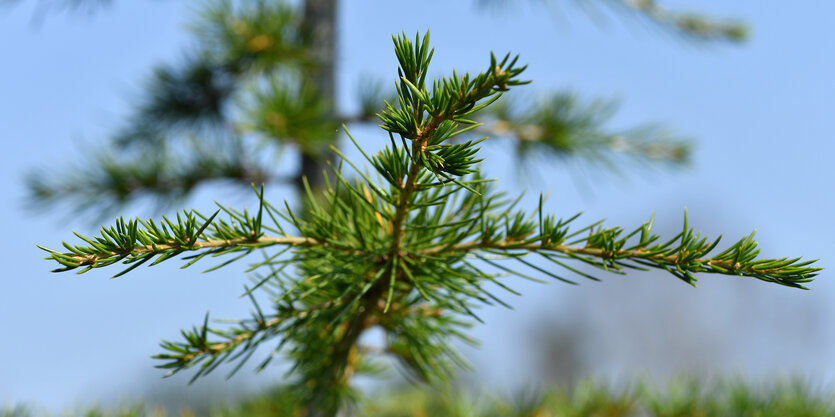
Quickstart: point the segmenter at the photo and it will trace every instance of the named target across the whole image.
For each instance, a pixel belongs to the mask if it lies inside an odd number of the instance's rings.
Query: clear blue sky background
[[[675,231],[686,205],[693,225],[711,235],[722,233],[731,240],[757,228],[764,255],[820,258],[823,267],[833,267],[833,125],[835,106],[835,34],[830,30],[835,4],[816,1],[671,1],[669,5],[740,18],[752,25],[752,40],[741,46],[698,46],[633,21],[612,20],[598,26],[571,6],[556,15],[522,0],[493,12],[480,11],[472,2],[427,1],[403,14],[407,3],[380,1],[345,2],[341,11],[339,50],[340,103],[347,110],[361,74],[392,78],[395,68],[390,35],[431,28],[436,52],[433,70],[440,74],[453,69],[477,70],[485,66],[488,50],[520,52],[535,83],[521,95],[571,87],[586,97],[604,96],[624,99],[616,128],[657,120],[699,141],[692,167],[678,171],[633,169],[627,179],[560,166],[541,167],[542,178],[527,183],[517,180],[506,148],[499,144],[486,148],[487,172],[504,180],[504,187],[552,190],[548,210],[567,216],[582,210],[589,222],[606,216],[611,224],[635,226],[655,211],[660,227]],[[152,65],[177,59],[190,40],[184,28],[192,12],[178,1],[120,1],[94,17],[55,15],[34,26],[29,5],[12,8],[0,14],[0,184],[5,204],[1,207],[3,277],[0,281],[0,404],[31,403],[55,411],[92,402],[110,402],[183,387],[186,378],[160,381],[150,359],[160,338],[176,338],[180,329],[197,323],[208,308],[215,317],[237,317],[248,312],[249,304],[236,298],[245,279],[233,269],[208,275],[176,272],[174,263],[140,271],[111,282],[102,270],[82,276],[50,274],[35,243],[56,247],[74,231],[92,232],[89,221],[24,209],[22,175],[26,170],[83,160],[83,151],[118,127]],[[596,360],[586,368],[602,378],[620,378],[647,372],[661,379],[681,370],[765,376],[796,372],[827,383],[835,376],[832,273],[824,271],[810,293],[722,277],[706,277],[695,291],[671,277],[656,274],[608,278],[602,283],[587,283],[579,287],[519,285],[525,295],[511,300],[517,311],[486,310],[487,325],[474,330],[485,346],[479,351],[467,351],[479,369],[477,376],[498,387],[526,383],[535,368],[529,334],[549,332],[549,326],[575,323],[583,329],[583,349]],[[202,189],[188,207],[208,209],[213,198],[234,205],[253,202],[239,192]],[[226,386],[243,389],[276,379],[277,372],[254,378],[243,373]],[[209,380],[190,389],[192,393],[219,386]],[[594,186],[591,193],[579,190],[577,177]],[[151,215],[146,208],[130,208],[127,214]],[[274,189],[270,194],[281,198],[288,190]],[[374,147],[373,135],[363,142]]]

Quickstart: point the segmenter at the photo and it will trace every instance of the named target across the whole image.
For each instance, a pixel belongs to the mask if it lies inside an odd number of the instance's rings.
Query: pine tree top
[[[390,140],[381,151],[367,152],[354,142],[371,170],[364,170],[333,147],[340,159],[323,191],[306,187],[305,213],[298,213],[287,204],[275,205],[264,195],[264,187],[253,187],[260,201],[255,213],[223,206],[209,216],[190,210],[162,220],[118,219],[114,225],[102,228],[100,236],[76,235],[85,243],[64,245],[65,251],[43,248],[63,271],[85,272],[122,263],[129,266],[113,275],[119,277],[144,264],[155,265],[185,254],[186,267],[218,257],[224,260],[206,270],[211,271],[258,252],[263,255],[248,268],[253,283],[243,290],[253,301],[253,316],[223,327],[210,327],[208,313],[201,325],[182,332],[183,340],[161,342],[165,352],[154,357],[172,374],[195,367],[194,380],[227,362],[236,362],[234,374],[263,342],[275,341],[276,349],[257,366],[263,370],[279,352],[294,363],[291,373],[305,401],[330,416],[355,394],[350,383],[355,374],[379,370],[376,355],[392,356],[408,376],[425,381],[445,380],[466,363],[451,346],[452,339],[473,342],[465,333],[472,320],[481,321],[473,308],[479,304],[506,304],[490,287],[512,292],[513,279],[554,279],[575,285],[578,279],[598,280],[600,274],[659,268],[693,286],[698,272],[747,277],[801,289],[821,270],[798,258],[761,259],[752,234],[720,249],[720,238],[703,237],[688,224],[686,211],[680,234],[663,238],[652,232],[653,220],[629,230],[598,222],[577,226],[579,214],[564,218],[543,212],[543,195],[536,210],[526,211],[518,207],[519,198],[497,192],[481,174],[478,157],[480,124],[475,119],[509,90],[524,83],[518,57],[491,55],[484,71],[474,75],[456,73],[434,80],[426,80],[433,53],[427,34],[412,41],[405,34],[392,38],[399,65],[395,99],[377,115]],[[361,346],[358,339],[371,327],[381,328],[387,336],[384,346]],[[252,294],[264,290],[270,297],[269,311],[262,308]],[[587,265],[601,270],[592,274]]]

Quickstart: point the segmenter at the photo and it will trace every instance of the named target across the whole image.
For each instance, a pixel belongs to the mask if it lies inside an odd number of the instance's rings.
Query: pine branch
[[[248,112],[250,121],[246,127],[261,135],[265,142],[295,144],[303,154],[313,157],[321,157],[333,142],[337,126],[330,113],[328,102],[307,79],[284,81],[277,77],[272,77],[265,81],[266,87],[252,95],[252,103]]]
[[[224,207],[210,216],[184,211],[174,220],[119,220],[96,237],[77,235],[85,244],[65,244],[66,252],[43,248],[63,271],[79,269],[79,273],[121,262],[129,266],[114,276],[120,276],[149,261],[154,265],[188,252],[186,267],[208,257],[232,256],[209,269],[214,270],[260,251],[264,257],[247,268],[253,283],[243,291],[255,306],[251,317],[223,328],[210,328],[207,315],[202,326],[182,332],[183,341],[161,343],[165,353],[156,356],[172,374],[199,365],[195,379],[228,362],[238,361],[233,373],[248,360],[257,345],[277,337],[280,341],[272,353],[257,366],[260,371],[281,353],[293,361],[291,373],[310,410],[332,417],[354,393],[350,381],[362,370],[367,349],[360,349],[359,340],[367,329],[378,326],[386,335],[385,353],[393,355],[407,376],[420,381],[448,380],[456,369],[469,366],[451,346],[453,339],[474,343],[465,333],[479,305],[510,305],[488,289],[497,287],[516,295],[505,278],[509,275],[537,281],[544,276],[571,283],[562,273],[598,280],[579,266],[583,264],[623,275],[623,269],[662,269],[692,285],[698,272],[750,277],[800,289],[821,270],[798,258],[758,259],[759,250],[752,234],[712,256],[720,241],[701,236],[688,226],[686,211],[682,231],[666,241],[652,233],[652,220],[627,233],[621,227],[603,227],[602,221],[580,228],[571,227],[578,215],[565,220],[543,213],[543,197],[536,211],[526,212],[516,207],[523,196],[512,199],[493,189],[479,171],[478,140],[450,141],[456,136],[479,129],[476,113],[495,102],[507,88],[527,83],[518,79],[523,69],[508,55],[500,61],[492,55],[487,70],[474,76],[456,74],[427,83],[425,79],[432,55],[428,35],[411,42],[404,35],[393,39],[399,64],[396,106],[387,102],[378,117],[390,135],[390,145],[371,156],[354,141],[372,171],[361,169],[336,148],[332,149],[342,158],[332,177],[324,176],[325,190],[316,191],[304,180],[305,212],[301,217],[286,204],[279,210],[266,200],[262,188],[256,190],[260,203],[256,214]],[[252,294],[256,289],[268,293],[273,311],[266,314]],[[345,163],[357,174],[351,178],[342,170]]]
[[[263,224],[264,214],[274,219],[278,216],[286,217],[292,213],[280,213],[272,206],[263,202],[263,185],[258,195],[261,199],[257,217],[253,217],[245,211],[241,213],[223,206],[209,218],[195,211],[184,211],[173,221],[164,216],[162,221],[134,219],[126,222],[122,217],[111,227],[101,229],[101,236],[91,237],[75,234],[88,245],[70,245],[64,241],[63,246],[69,251],[64,253],[43,247],[50,255],[47,259],[54,260],[63,266],[58,272],[84,267],[79,273],[83,273],[95,268],[105,267],[121,261],[132,266],[113,277],[117,277],[157,257],[152,266],[184,252],[207,250],[195,257],[184,268],[207,255],[215,256],[241,251],[250,252],[254,249],[278,245],[289,246],[319,246],[343,250],[354,255],[364,254],[354,248],[343,244],[309,237],[285,236],[281,237],[265,236],[263,230],[282,231],[281,225],[276,224],[274,228]],[[228,214],[229,221],[213,221],[222,210]]]
[[[204,7],[190,28],[201,41],[202,47],[209,54],[233,69],[241,76],[248,76],[263,72],[272,73],[278,68],[306,68],[313,64],[302,35],[302,19],[295,7],[282,1],[263,1],[247,3],[238,3],[227,1],[215,1]]]
[[[263,165],[262,149],[255,150],[249,137],[243,137],[243,133],[259,133],[262,139],[260,146],[274,150],[283,143],[294,143],[318,160],[335,139],[336,123],[321,117],[321,103],[325,102],[318,91],[307,88],[300,92],[291,87],[304,80],[311,63],[301,36],[301,22],[296,10],[282,2],[261,2],[236,5],[225,1],[207,5],[193,29],[201,40],[178,63],[157,66],[146,82],[135,108],[124,126],[111,137],[107,145],[84,151],[85,158],[80,164],[63,168],[60,176],[41,168],[27,177],[30,205],[41,208],[68,202],[75,211],[109,216],[126,204],[148,197],[162,207],[168,206],[191,193],[200,184],[215,181],[228,181],[246,184],[295,180],[281,177]],[[249,124],[231,119],[239,110],[253,114]],[[253,104],[256,108],[237,108],[240,103]],[[290,123],[292,129],[280,128]],[[281,77],[284,83],[274,82]],[[126,148],[132,156],[125,156]]]
[[[64,253],[45,248],[51,255],[47,258],[64,265],[62,271],[86,266],[81,272],[122,261],[126,264],[137,262],[143,263],[155,257],[161,257],[154,264],[182,252],[207,250],[205,254],[222,254],[278,245],[332,248],[358,257],[371,257],[375,262],[404,256],[416,262],[425,257],[484,251],[517,252],[539,253],[557,265],[563,263],[546,255],[555,253],[582,260],[605,269],[622,270],[625,261],[632,261],[636,267],[647,266],[666,270],[691,284],[697,282],[692,273],[714,273],[754,277],[783,285],[802,288],[802,283],[810,282],[820,269],[806,266],[814,262],[796,259],[755,259],[759,251],[752,234],[712,257],[704,257],[716,248],[721,238],[713,240],[701,236],[688,227],[685,213],[684,231],[664,244],[655,243],[660,237],[651,233],[652,220],[625,236],[620,228],[603,228],[599,222],[574,232],[567,227],[572,220],[554,222],[552,216],[547,216],[537,224],[523,221],[511,227],[509,223],[503,239],[483,228],[473,241],[416,248],[405,246],[402,237],[410,227],[404,225],[408,204],[399,202],[391,226],[391,244],[387,251],[380,249],[369,251],[361,247],[343,243],[330,237],[267,236],[262,234],[261,213],[257,219],[226,210],[232,223],[240,221],[243,226],[232,228],[225,222],[211,222],[221,209],[201,224],[197,218],[207,219],[197,212],[183,212],[176,223],[166,218],[159,225],[151,220],[118,220],[116,225],[102,230],[100,238],[77,235],[90,246],[63,244],[69,251]],[[440,225],[439,229],[446,229],[433,236],[433,244],[457,228],[467,227],[473,222],[465,221]],[[410,174],[400,196],[407,202],[414,191],[417,174]],[[571,242],[574,246],[563,243],[570,237],[586,231],[590,234]],[[265,207],[262,199],[259,214],[266,209],[269,216],[274,216],[272,206]],[[632,236],[641,236],[636,242],[628,241]],[[541,232],[528,237],[534,229]],[[293,213],[277,213],[285,217]],[[524,219],[520,212],[515,218]],[[408,249],[411,255],[402,254]]]
[[[620,155],[628,156],[639,162],[664,162],[675,165],[685,164],[689,159],[691,148],[689,141],[672,134],[661,126],[650,124],[641,125],[625,130],[615,130],[607,126],[615,115],[618,105],[615,101],[595,100],[583,102],[573,92],[558,92],[528,104],[506,101],[493,106],[480,120],[486,124],[476,132],[490,136],[509,137],[515,140],[520,158],[527,159],[541,157],[577,158],[613,169],[617,166],[613,157]]]
[[[816,261],[804,261],[800,262],[800,258],[762,259],[751,259],[740,263],[740,258],[746,259],[753,252],[758,252],[751,236],[743,239],[719,255],[709,258],[694,258],[694,254],[706,254],[704,247],[698,247],[692,254],[682,247],[667,246],[663,248],[625,250],[621,249],[615,251],[589,246],[580,247],[576,246],[545,244],[521,244],[517,241],[502,240],[488,243],[480,242],[471,242],[450,246],[439,246],[420,251],[421,255],[432,256],[442,252],[467,252],[492,250],[503,251],[521,251],[544,254],[544,258],[558,265],[562,263],[546,255],[551,252],[567,255],[563,259],[581,258],[587,262],[604,269],[609,268],[613,271],[619,271],[628,266],[623,264],[624,260],[636,263],[632,268],[639,269],[641,265],[665,270],[693,285],[698,280],[690,274],[697,273],[712,273],[753,277],[787,286],[808,289],[799,284],[811,282],[821,268],[806,267]]]
[[[658,24],[686,37],[701,41],[721,41],[740,42],[746,40],[748,36],[748,29],[744,24],[737,21],[715,19],[694,13],[681,12],[673,11],[660,5],[660,1],[654,0],[607,0],[620,7],[637,12]]]
[[[748,30],[745,24],[735,20],[707,16],[695,13],[677,11],[662,5],[663,1],[657,0],[575,0],[571,2],[591,17],[599,19],[605,16],[600,9],[607,8],[626,14],[633,14],[647,20],[677,36],[687,39],[700,42],[742,42],[748,38]],[[479,4],[498,7],[508,7],[516,1],[506,0],[478,0]],[[556,9],[564,4],[565,0],[538,1],[548,8]]]
[[[134,148],[133,153],[125,154],[111,150],[92,150],[93,162],[64,168],[60,174],[53,169],[45,168],[30,172],[26,178],[30,205],[41,209],[66,202],[76,213],[93,213],[100,217],[109,214],[128,203],[148,196],[160,206],[169,206],[183,198],[200,185],[216,181],[227,181],[243,184],[284,182],[288,180],[271,173],[250,146],[245,146],[240,139],[227,137],[219,138],[204,136],[199,141],[194,139],[183,142],[177,146],[166,140],[157,144]]]

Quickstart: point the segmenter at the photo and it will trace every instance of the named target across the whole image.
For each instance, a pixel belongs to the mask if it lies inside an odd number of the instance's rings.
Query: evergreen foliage
[[[324,178],[324,189],[316,190],[303,181],[306,203],[302,213],[285,203],[275,205],[255,186],[260,205],[254,213],[225,206],[209,215],[183,210],[176,218],[119,220],[96,236],[77,235],[83,244],[64,243],[64,251],[43,248],[62,271],[84,272],[121,263],[128,266],[114,274],[116,278],[142,265],[155,265],[183,254],[186,267],[215,258],[222,259],[207,270],[213,270],[257,252],[263,255],[248,267],[254,281],[243,292],[253,300],[253,316],[223,327],[211,327],[208,314],[200,325],[182,332],[182,340],[161,342],[164,352],[155,357],[171,375],[194,367],[193,380],[226,363],[234,363],[233,374],[251,358],[257,346],[271,341],[276,349],[266,358],[259,358],[256,369],[263,369],[279,354],[292,360],[291,389],[307,414],[333,416],[358,400],[352,382],[355,375],[380,371],[379,355],[394,358],[406,375],[418,381],[448,381],[457,368],[468,366],[452,347],[453,341],[473,342],[465,333],[472,320],[481,321],[473,308],[480,304],[508,305],[490,287],[513,293],[513,277],[534,280],[550,278],[575,285],[577,279],[599,279],[581,267],[588,264],[604,272],[623,274],[627,270],[661,269],[692,285],[698,272],[753,278],[795,288],[805,288],[820,269],[799,258],[761,259],[753,234],[719,250],[720,239],[702,236],[688,225],[686,212],[681,232],[663,239],[652,232],[653,219],[635,229],[607,226],[601,221],[577,226],[579,214],[564,219],[542,211],[543,196],[536,210],[518,208],[519,197],[497,192],[481,174],[478,157],[477,118],[507,91],[526,82],[517,56],[490,57],[484,71],[474,75],[456,73],[434,80],[426,79],[433,52],[427,35],[410,40],[405,34],[392,39],[399,66],[395,101],[386,102],[378,117],[390,140],[379,152],[369,154],[357,145],[370,169],[363,169],[332,146],[340,160]],[[358,342],[362,334],[373,327],[385,332],[384,346],[362,346]],[[292,101],[272,98],[260,102],[286,115]],[[265,290],[272,302],[261,307],[252,293]],[[305,106],[306,115],[316,114],[316,105]],[[245,64],[257,69],[256,58]],[[304,97],[304,85],[295,92]]]
[[[345,417],[414,417],[433,416],[456,417],[581,417],[597,416],[618,417],[824,417],[835,415],[834,395],[797,380],[782,380],[768,384],[744,383],[738,380],[724,380],[713,383],[703,382],[690,379],[677,379],[663,389],[648,383],[638,382],[625,389],[617,389],[587,380],[572,387],[555,387],[535,392],[506,396],[483,394],[477,395],[465,390],[441,390],[410,388],[381,393],[374,398],[363,401],[355,408],[344,412]],[[279,386],[232,404],[209,405],[208,410],[185,408],[169,411],[151,404],[139,404],[110,410],[96,406],[75,414],[88,417],[154,417],[206,415],[212,417],[296,417],[304,412],[290,388]],[[34,417],[44,415],[22,407],[0,410],[0,417]]]
[[[221,181],[247,186],[251,184],[294,184],[304,194],[303,175],[316,192],[322,187],[320,172],[332,155],[329,147],[338,143],[338,127],[343,124],[376,123],[384,99],[394,95],[371,80],[357,94],[362,109],[354,114],[339,114],[321,79],[333,78],[319,53],[321,40],[313,33],[317,24],[305,11],[279,0],[265,1],[216,0],[205,3],[190,28],[196,39],[179,62],[159,65],[148,78],[132,114],[109,141],[84,150],[91,158],[71,167],[43,166],[26,176],[31,207],[41,209],[64,204],[72,210],[101,221],[133,201],[147,199],[169,209],[200,186]],[[651,123],[616,131],[608,125],[618,106],[614,101],[581,99],[572,91],[555,91],[533,99],[534,105],[497,103],[474,117],[485,124],[475,130],[481,135],[513,140],[525,161],[538,156],[580,157],[589,162],[616,168],[616,155],[626,155],[635,161],[681,166],[689,160],[691,142],[662,127]],[[576,2],[596,17],[595,9],[619,11],[640,16],[677,35],[700,41],[738,41],[744,38],[745,26],[693,14],[671,11],[653,1],[601,0]],[[39,0],[43,8],[95,8],[108,0]],[[296,172],[276,169],[276,155],[289,147],[298,151],[302,163]]]

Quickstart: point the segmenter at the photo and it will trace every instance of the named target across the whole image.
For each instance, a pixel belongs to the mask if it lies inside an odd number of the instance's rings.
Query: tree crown
[[[163,216],[161,221],[120,218],[98,236],[77,235],[83,244],[64,243],[65,252],[46,248],[49,259],[62,265],[58,270],[84,272],[121,263],[129,266],[113,275],[119,277],[144,264],[155,265],[185,253],[186,267],[208,258],[225,257],[211,271],[257,252],[264,256],[248,268],[252,281],[243,292],[253,301],[253,315],[223,327],[210,327],[208,313],[201,325],[182,332],[183,340],[161,342],[165,352],[155,356],[170,375],[195,367],[194,380],[226,362],[236,362],[235,373],[262,343],[278,338],[274,352],[257,365],[260,371],[280,352],[290,358],[297,388],[309,406],[331,416],[356,394],[351,385],[352,375],[379,370],[375,355],[392,356],[409,377],[423,381],[444,381],[466,363],[451,346],[453,339],[473,343],[465,332],[472,319],[481,321],[474,309],[479,304],[506,304],[491,288],[514,292],[509,283],[513,277],[538,281],[542,276],[575,285],[577,278],[599,279],[582,265],[621,275],[626,270],[661,269],[694,286],[697,272],[749,277],[800,289],[821,270],[798,258],[761,259],[752,234],[719,251],[720,240],[703,236],[688,225],[686,211],[681,233],[664,239],[652,232],[653,219],[632,230],[606,226],[602,221],[575,227],[579,214],[563,219],[542,211],[543,195],[537,208],[529,212],[517,207],[520,200],[495,190],[481,174],[478,156],[477,114],[498,100],[503,92],[525,83],[517,57],[491,55],[486,70],[475,75],[453,73],[445,78],[426,80],[432,53],[428,33],[411,41],[405,34],[392,38],[399,65],[395,99],[377,115],[390,140],[382,150],[368,155],[344,129],[372,169],[362,169],[333,147],[340,159],[322,191],[306,186],[304,214],[286,204],[275,206],[265,197],[263,186],[254,188],[260,203],[254,213],[223,206],[210,215],[184,210],[174,219]],[[383,346],[361,346],[359,337],[371,327],[381,328],[387,337]],[[262,309],[253,294],[257,289],[269,295],[272,309]],[[354,175],[346,174],[345,163],[352,168]]]

